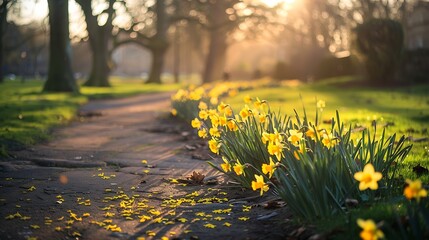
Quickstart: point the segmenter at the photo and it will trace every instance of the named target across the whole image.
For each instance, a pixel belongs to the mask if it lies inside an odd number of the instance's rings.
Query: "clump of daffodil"
[[[419,203],[420,199],[420,198],[424,198],[427,197],[427,191],[422,186],[422,182],[419,180],[411,181],[413,180],[407,179],[406,180],[407,185],[404,189],[404,196],[409,200],[416,199]]]
[[[373,165],[371,163],[367,164],[366,164],[363,170],[363,171],[354,173],[354,178],[361,183],[359,185],[359,190],[363,191],[369,188],[372,190],[377,190],[378,188],[378,181],[382,179],[382,175],[380,172],[376,172]]]
[[[244,167],[245,166],[241,164],[239,160],[237,160],[237,163],[233,166],[234,172],[238,175],[244,175],[245,177]]]
[[[272,176],[275,170],[276,166],[276,165],[273,161],[271,157],[270,158],[270,163],[268,164],[263,164],[262,167],[262,171],[264,174],[268,174],[270,179],[271,177],[272,179]]]
[[[357,222],[358,226],[362,228],[362,230],[360,234],[361,239],[364,240],[375,240],[384,238],[384,234],[377,226],[373,220],[369,219],[370,220],[357,219]]]
[[[260,189],[260,195],[263,195],[263,193],[268,191],[269,190],[269,186],[264,181],[264,177],[262,175],[258,175],[254,174],[256,181],[252,181],[251,186],[252,184],[252,189],[255,191],[259,189]]]

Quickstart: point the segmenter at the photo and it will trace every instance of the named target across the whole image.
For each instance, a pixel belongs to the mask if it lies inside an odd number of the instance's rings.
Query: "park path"
[[[275,224],[257,218],[271,214],[273,210],[265,210],[253,201],[258,198],[256,193],[244,191],[236,185],[227,184],[224,178],[204,161],[210,158],[205,146],[186,125],[169,116],[170,93],[155,93],[121,99],[92,101],[81,107],[78,120],[55,130],[52,141],[13,153],[16,158],[0,163],[0,239],[26,239],[33,236],[39,239],[137,239],[141,237],[148,239],[160,239],[165,236],[171,239],[283,239],[286,229],[276,230]],[[188,179],[194,171],[205,175],[207,181],[197,185]],[[277,217],[276,223],[287,220],[286,216]]]

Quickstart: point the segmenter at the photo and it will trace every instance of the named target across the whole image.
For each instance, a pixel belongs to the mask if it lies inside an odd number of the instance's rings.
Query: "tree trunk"
[[[238,23],[229,21],[229,16],[225,11],[239,1],[219,0],[211,3],[211,7],[210,11],[208,15],[208,19],[210,27],[209,38],[209,51],[206,56],[206,59],[204,71],[202,77],[203,82],[211,82],[222,79],[225,70],[226,54],[228,45],[227,44],[227,36],[228,32],[236,27]]]
[[[108,38],[102,29],[97,29],[101,31],[99,32],[97,39],[100,41],[94,41],[94,38],[90,40],[92,51],[92,67],[90,75],[86,82],[83,85],[87,86],[110,87],[109,79],[110,69],[109,65],[108,44]]]
[[[156,32],[155,36],[151,40],[150,44],[149,49],[152,53],[152,62],[151,69],[147,83],[154,83],[161,84],[161,75],[163,70],[165,54],[169,46],[167,37],[168,23],[167,16],[165,10],[165,0],[157,0],[155,5],[156,19]]]
[[[161,75],[163,70],[164,64],[165,55],[167,48],[168,47],[157,47],[159,48],[150,49],[152,54],[152,60],[150,73],[148,78],[147,83],[155,83],[160,84],[161,82]]]
[[[50,50],[49,55],[48,78],[44,86],[43,91],[64,92],[79,92],[78,86],[74,78],[71,66],[71,48],[69,36],[69,25],[68,4],[68,0],[48,0],[50,32]]]
[[[98,24],[97,16],[92,15],[91,0],[75,0],[81,7],[84,13],[85,17],[85,21],[87,25],[88,36],[90,45],[92,52],[92,66],[90,74],[88,80],[83,84],[86,86],[94,86],[105,87],[110,86],[109,80],[110,68],[109,64],[110,60],[109,51],[109,43],[111,36],[112,27],[112,16],[114,11],[113,8],[114,0],[109,0],[109,7],[107,11],[109,15],[108,19],[103,27]]]
[[[226,59],[227,46],[226,39],[226,33],[219,29],[219,30],[210,32],[210,36],[209,51],[206,57],[205,67],[203,74],[203,81],[204,83],[216,81],[221,79],[224,72],[225,63]]]

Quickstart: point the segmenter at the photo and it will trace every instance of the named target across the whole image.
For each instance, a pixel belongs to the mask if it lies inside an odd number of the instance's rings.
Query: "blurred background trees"
[[[279,79],[298,79],[309,82],[333,76],[362,74],[367,79],[385,84],[394,81],[426,81],[429,43],[428,30],[429,3],[421,0],[323,0],[210,0],[128,0],[69,0],[69,25],[72,48],[72,66],[75,77],[87,79],[84,84],[88,86],[110,86],[109,75],[141,77],[144,82],[159,83],[168,79],[198,79],[202,82],[211,82],[228,77],[232,79],[250,79],[255,77],[270,76]],[[0,5],[1,36],[0,47],[0,77],[13,78],[38,77],[47,78],[49,43],[48,5],[46,0],[3,0]],[[361,32],[373,33],[367,36]]]

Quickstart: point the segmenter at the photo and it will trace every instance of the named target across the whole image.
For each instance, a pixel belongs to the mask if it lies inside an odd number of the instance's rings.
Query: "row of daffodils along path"
[[[313,220],[347,212],[346,199],[354,199],[369,203],[376,203],[379,199],[392,197],[398,187],[395,183],[397,165],[404,161],[412,146],[405,146],[405,137],[397,139],[396,135],[388,136],[384,133],[377,135],[366,130],[359,133],[352,133],[352,128],[346,128],[340,119],[339,114],[331,121],[331,125],[321,124],[320,114],[325,106],[325,101],[317,101],[316,119],[312,122],[304,112],[303,116],[286,116],[271,110],[268,101],[248,96],[244,97],[244,106],[236,114],[233,106],[219,101],[223,96],[236,96],[238,90],[255,87],[250,85],[242,86],[238,83],[225,83],[214,86],[204,87],[192,87],[180,90],[172,97],[172,113],[190,122],[193,128],[197,129],[198,136],[208,140],[208,145],[211,151],[222,158],[224,162],[220,165],[209,163],[214,167],[228,175],[246,187],[260,192],[261,195],[273,188],[272,192],[282,198],[297,216],[305,220]],[[427,197],[427,191],[423,188],[420,180],[407,179],[403,194],[408,201],[421,207],[420,200]],[[358,219],[357,223],[363,229],[360,235],[362,239],[375,239],[382,238],[384,234],[373,220]]]

